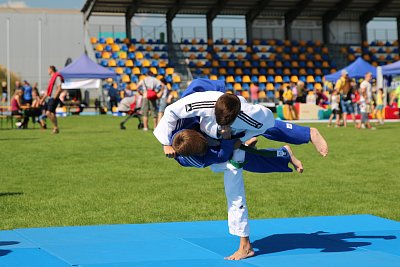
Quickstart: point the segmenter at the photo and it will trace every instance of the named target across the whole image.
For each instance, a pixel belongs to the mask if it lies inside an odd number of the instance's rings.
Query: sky
[[[24,7],[39,8],[70,9],[80,9],[84,6],[85,0],[0,0],[0,7],[5,7],[9,6],[14,7]]]

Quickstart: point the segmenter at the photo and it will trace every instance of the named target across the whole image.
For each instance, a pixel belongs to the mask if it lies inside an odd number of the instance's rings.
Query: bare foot
[[[251,138],[245,142],[245,144],[251,147],[255,147],[258,141],[257,137],[253,137]]]
[[[293,165],[297,172],[302,173],[304,170],[302,163],[302,162],[295,157],[292,150],[291,149],[289,145],[285,145],[284,147],[286,148],[289,153],[290,157],[290,163]]]
[[[230,256],[229,257],[225,257],[226,260],[239,260],[247,258],[254,256],[254,251],[251,247],[250,249],[240,249]]]
[[[328,153],[328,145],[324,138],[323,137],[316,128],[310,128],[311,141],[315,147],[318,152],[324,157],[326,157]]]

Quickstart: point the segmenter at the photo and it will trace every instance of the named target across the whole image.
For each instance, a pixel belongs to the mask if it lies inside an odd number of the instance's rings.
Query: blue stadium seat
[[[301,68],[305,68],[306,66],[306,61],[299,61],[299,67]]]
[[[267,64],[268,68],[274,68],[275,66],[275,61],[267,61]]]
[[[137,51],[138,51],[142,52],[146,50],[145,49],[143,46],[139,46],[137,49]]]
[[[139,81],[138,77],[136,75],[132,75],[131,78],[131,82],[136,83]]]
[[[168,59],[168,55],[165,53],[164,53],[159,57],[162,59]]]
[[[214,75],[218,75],[219,73],[219,72],[218,68],[212,68],[211,70],[211,74]]]
[[[218,80],[225,81],[226,79],[227,78],[223,75],[222,75],[218,77]]]
[[[179,84],[178,83],[174,83],[172,86],[172,90],[176,91],[180,89],[179,86]]]
[[[318,53],[317,54],[321,53],[321,47],[315,47],[314,49],[314,53]]]
[[[243,47],[239,47],[237,50],[237,52],[244,52],[244,51]]]
[[[225,52],[225,53],[229,51],[227,47],[225,45],[221,50],[221,52]]]
[[[206,44],[205,40],[202,38],[199,40],[199,44],[202,45]]]
[[[226,89],[229,90],[233,90],[233,85],[230,83],[229,82],[226,86]]]
[[[316,76],[315,78],[315,82],[320,83],[322,82],[322,80],[321,76]]]
[[[259,61],[253,60],[251,63],[252,67],[257,68],[259,67]]]
[[[275,73],[278,75],[282,75],[283,73],[283,72],[282,68],[277,68],[276,70],[275,68]]]
[[[267,69],[265,68],[260,68],[259,73],[261,75],[267,75]]]
[[[198,50],[195,46],[191,46],[190,51],[191,52],[197,52]]]
[[[125,52],[129,51],[128,50],[128,48],[126,44],[122,44],[121,46],[121,50]]]
[[[188,65],[190,69],[191,68],[195,68],[196,66],[196,64],[192,61],[190,61]]]
[[[321,68],[322,66],[322,62],[320,61],[316,61],[314,62],[315,68]]]
[[[322,56],[322,60],[325,61],[329,61],[329,57],[328,54],[323,54]]]
[[[262,54],[260,58],[261,60],[266,61],[268,59],[266,55],[264,54]]]
[[[279,90],[282,85],[283,84],[277,83],[275,85],[275,90]]]
[[[292,53],[291,58],[293,61],[297,61],[298,59],[298,54],[293,54]]]
[[[104,66],[102,67],[107,67],[108,65],[108,61],[106,60],[101,60],[100,65]]]
[[[268,44],[266,40],[261,40],[260,44],[263,45],[267,45]]]
[[[275,52],[275,48],[272,46],[271,45],[267,51],[273,53]]]
[[[241,83],[242,81],[242,77],[240,76],[235,76],[235,82],[237,83]]]
[[[137,67],[141,67],[142,66],[142,62],[139,60],[135,60],[134,62],[134,66]]]
[[[101,44],[105,44],[106,42],[105,38],[101,37],[100,37],[98,42]]]
[[[297,76],[299,72],[297,68],[292,68],[291,71],[291,75],[296,75]]]
[[[266,86],[265,83],[261,83],[259,86],[259,90],[261,91],[265,91],[266,90]]]
[[[307,69],[307,74],[310,75],[314,75],[314,69],[310,68]]]
[[[207,68],[211,67],[211,62],[210,61],[206,61],[204,65],[204,67],[208,67]]]
[[[131,38],[131,42],[132,44],[136,44],[137,43],[137,39],[135,38]]]
[[[300,76],[299,79],[301,81],[306,82],[306,77],[304,76]]]
[[[244,70],[243,68],[243,74],[246,75],[250,75],[251,74],[251,70],[249,68],[245,68]]]
[[[102,55],[101,52],[96,52],[95,55],[96,58],[99,59],[103,56]]]
[[[266,96],[271,99],[275,98],[274,97],[274,91],[267,91]],[[278,90],[280,86],[277,88],[275,89]]]
[[[165,81],[168,83],[172,83],[173,79],[172,81],[172,77],[173,76],[169,75],[165,77]]]
[[[112,50],[111,46],[110,45],[106,45],[104,50],[108,52],[111,52]]]
[[[124,67],[125,66],[125,62],[121,60],[118,60],[117,65],[119,67]]]
[[[283,78],[283,82],[286,83],[290,83],[290,77],[288,76],[284,76]]]
[[[188,45],[189,44],[189,40],[188,39],[184,39],[183,41],[183,45],[184,44]]]
[[[307,89],[310,90],[314,90],[314,87],[312,83],[308,83],[307,85]]]
[[[283,46],[284,44],[284,42],[283,41],[278,39],[277,41],[276,39],[276,45],[279,46]]]
[[[255,53],[258,53],[260,51],[258,47],[256,45],[253,49],[254,54]]]
[[[289,61],[284,61],[283,63],[283,67],[287,68],[291,67],[291,62]]]
[[[114,59],[118,59],[119,57],[119,53],[117,52],[113,52],[111,57]]]
[[[248,91],[250,88],[249,84],[248,83],[244,83],[242,87],[242,90]]]
[[[132,74],[132,69],[130,67],[126,67],[125,70],[125,74],[129,75]]]
[[[335,61],[331,61],[330,63],[330,67],[333,68],[337,68],[337,65]]]
[[[195,72],[197,75],[201,75],[202,74],[202,70],[199,68],[198,67],[195,71]]]
[[[285,47],[284,49],[284,53],[289,54],[291,53],[291,48],[289,47]]]
[[[322,71],[323,75],[329,75],[330,71],[327,69],[323,69]]]
[[[241,68],[243,67],[243,61],[236,61],[235,64],[236,67]]]
[[[258,76],[253,75],[251,78],[251,82],[254,83],[258,83]]]
[[[313,60],[314,59],[314,55],[312,54],[307,54],[306,56],[307,60]]]
[[[148,39],[147,43],[149,44],[153,44],[154,43],[153,39]]]
[[[135,58],[135,54],[133,52],[129,52],[127,56],[128,58],[129,59],[134,60]]]
[[[153,50],[155,52],[157,52],[161,51],[161,50],[159,46],[155,46]]]
[[[299,48],[299,53],[305,53],[306,52],[306,48],[303,46]]]
[[[314,41],[310,40],[308,41],[307,42],[307,46],[315,46],[315,45]]]
[[[233,68],[228,68],[227,70],[227,74],[230,75],[234,75],[235,72]]]
[[[146,74],[148,73],[149,69],[147,67],[143,67],[142,69],[141,67],[141,74],[147,75]]]
[[[267,78],[267,81],[270,83],[274,83],[274,76],[269,75]]]
[[[163,75],[164,77],[165,73],[165,69],[163,68],[158,68],[158,70],[157,70],[159,75]]]

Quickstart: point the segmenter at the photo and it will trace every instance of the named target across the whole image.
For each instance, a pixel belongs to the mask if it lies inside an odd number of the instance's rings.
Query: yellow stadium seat
[[[246,42],[242,39],[239,40],[239,45],[244,45],[245,43]]]
[[[202,61],[197,61],[196,66],[198,67],[202,67],[204,64],[204,62]]]
[[[329,49],[327,47],[323,47],[322,50],[323,55],[324,54],[328,54],[329,53]]]
[[[274,77],[276,78],[275,79],[274,82],[277,83],[282,83],[283,81],[282,76],[278,75]]]
[[[238,60],[243,60],[244,58],[245,57],[241,54],[237,55],[237,57]]]
[[[160,63],[157,65],[161,68],[165,68],[167,66],[167,62],[162,60],[158,62]]]
[[[231,53],[235,53],[236,51],[235,47],[233,46],[232,47],[231,46],[229,50]]]
[[[143,59],[144,57],[142,53],[143,52],[136,52],[135,54],[135,58],[139,60]]]
[[[258,97],[261,99],[265,99],[266,98],[266,94],[265,91],[261,91],[258,93]]]
[[[314,66],[314,65],[313,61],[307,61],[306,65],[308,69],[309,68],[313,68]]]
[[[142,44],[145,44],[146,42],[144,38],[141,38],[139,42]]]
[[[110,44],[108,45],[113,44],[114,44],[114,39],[110,37],[106,39],[106,44]]]
[[[314,76],[312,75],[308,75],[306,78],[306,82],[309,83],[314,83],[315,81]]]
[[[120,52],[119,53],[119,58],[122,59],[127,59],[127,53],[123,51],[122,51]]]
[[[130,39],[128,38],[124,38],[123,43],[126,44],[130,44]]]
[[[334,73],[338,71],[334,68],[332,68],[330,72],[333,73]]]
[[[227,39],[223,39],[222,42],[224,45],[228,45],[228,43],[229,43]]]
[[[136,49],[135,45],[131,44],[133,45],[130,45],[128,51],[131,52],[135,52],[136,50]]]
[[[204,76],[205,75],[209,75],[210,73],[210,69],[208,68],[204,68],[203,71]]]
[[[125,66],[128,67],[133,67],[134,65],[132,60],[128,60],[125,62]]]
[[[234,83],[234,77],[232,76],[227,76],[226,81],[228,83]]]
[[[172,75],[174,72],[174,68],[167,68],[166,71],[166,75]]]
[[[213,60],[212,63],[212,67],[218,67],[219,65],[219,61],[217,60]]]
[[[287,76],[291,74],[290,69],[288,68],[284,68],[283,72],[284,73],[282,74]]]
[[[220,52],[220,48],[217,46],[215,46],[213,50],[214,50],[215,54],[216,53]]]
[[[247,46],[245,50],[246,52],[247,53],[252,53],[252,49],[249,45],[248,48]]]
[[[216,80],[219,78],[215,75],[211,75],[210,80]]]
[[[246,68],[250,68],[251,66],[251,65],[250,61],[245,61],[244,64],[245,69]]]
[[[130,82],[130,78],[129,75],[123,75],[122,79],[122,83],[123,82],[127,83]]]
[[[114,106],[113,108],[112,106],[112,112],[114,113],[118,112],[118,108]]]
[[[322,87],[320,83],[315,83],[314,86],[314,90],[315,88],[318,92],[319,91],[323,88]]]
[[[371,58],[370,57],[368,54],[364,54],[366,55],[363,55],[363,59],[367,61],[370,61]],[[384,61],[385,60],[385,56],[381,55],[377,58],[381,61]]]
[[[180,83],[181,81],[181,77],[178,75],[174,75],[173,78],[173,82],[176,83]]]
[[[91,37],[90,40],[91,44],[96,44],[97,42],[97,38],[95,37]]]
[[[273,68],[269,68],[267,71],[268,75],[275,75],[275,72]]]
[[[269,60],[275,60],[276,56],[276,54],[271,53],[269,56]]]
[[[207,42],[208,45],[212,45],[213,44],[213,40],[212,39],[208,39]]]
[[[319,54],[315,54],[314,59],[316,61],[321,61],[322,59],[321,55]]]
[[[322,75],[322,73],[321,69],[317,68],[316,68],[314,72],[314,74],[318,76]]]
[[[222,60],[228,60],[228,55],[227,54],[223,54],[221,57]]]
[[[142,61],[142,67],[150,67],[151,65],[150,61],[146,59]]]
[[[341,47],[340,50],[341,53],[346,54],[347,52],[347,47]]]
[[[291,67],[294,68],[298,68],[299,66],[298,62],[296,61],[292,61],[291,63]]]
[[[212,60],[212,54],[211,53],[207,53],[205,57],[207,60]]]
[[[290,40],[284,40],[284,46],[290,46],[291,44]]]
[[[235,71],[235,75],[243,75],[242,68],[236,68]]]
[[[146,46],[145,50],[148,52],[149,52],[153,51],[153,47],[151,46]]]
[[[182,48],[183,53],[184,52],[188,52],[189,51],[189,47],[186,46]]]
[[[198,48],[199,53],[200,52],[204,52],[205,50],[205,48],[201,46],[201,47]]]
[[[305,69],[304,68],[300,68],[299,71],[299,75],[307,75],[307,73]]]
[[[291,52],[294,54],[298,54],[299,52],[299,48],[295,46],[291,48]]]
[[[322,67],[325,68],[329,68],[329,64],[328,61],[323,61],[322,63]]]
[[[244,99],[249,99],[250,98],[249,91],[242,91],[241,96],[242,94],[242,97],[246,98]]]
[[[222,75],[226,75],[227,73],[225,68],[220,68],[219,70],[219,74]]]
[[[231,67],[235,67],[235,62],[233,61],[228,61],[228,67],[233,68]]]
[[[197,44],[197,41],[194,37],[191,42],[193,45]]]
[[[291,60],[291,56],[288,54],[284,54],[283,57],[283,59],[287,61]]]
[[[267,81],[266,76],[262,75],[260,77],[259,75],[258,82],[261,83],[266,83]]]
[[[267,65],[266,61],[260,61],[260,67],[262,68],[266,68],[267,66]]]
[[[262,47],[260,51],[262,53],[266,53],[267,52],[267,48],[266,47]]]
[[[117,67],[116,69],[115,67],[115,73],[120,74],[120,75],[123,74],[123,69],[121,67]]]
[[[120,49],[119,45],[115,44],[114,43],[111,47],[113,52],[119,52],[120,50]]]
[[[256,45],[260,45],[260,40],[259,39],[255,39],[254,41],[253,39],[253,44]]]
[[[268,42],[269,45],[272,46],[276,45],[276,41],[272,39],[271,38]]]
[[[189,55],[189,59],[192,60],[196,59],[196,55],[193,53]]]
[[[137,85],[134,83],[130,83],[129,85],[129,89],[133,91],[136,91],[137,89]]]
[[[252,59],[256,61],[258,61],[260,59],[259,55],[255,54],[253,54]]]
[[[291,77],[291,82],[296,83],[298,82],[298,76],[294,75],[292,76]]]
[[[165,77],[162,75],[157,75],[156,79],[157,78],[159,80],[160,80]]]
[[[378,65],[379,64],[375,61],[371,63],[372,66],[377,67]]]
[[[140,75],[141,74],[140,69],[139,67],[134,67],[132,71],[132,73],[136,75]]]
[[[110,59],[108,63],[108,66],[111,67],[116,67],[116,61],[114,59]]]
[[[251,74],[254,75],[259,75],[259,73],[258,68],[252,68],[251,70]]]
[[[103,52],[104,48],[102,44],[97,44],[96,47],[96,51],[101,52]]]
[[[283,48],[279,46],[278,47],[277,46],[275,50],[276,52],[277,53],[282,53],[283,52]]]
[[[320,45],[321,47],[322,43],[320,40],[316,40],[315,42],[315,46],[319,47]]]
[[[153,59],[157,59],[157,61],[160,57],[161,56],[157,53],[153,53],[153,57],[152,55]]]
[[[151,67],[150,70],[154,75],[157,75],[158,73],[157,68],[153,67]]]
[[[306,58],[305,54],[300,54],[299,57],[300,62],[301,61],[305,61],[306,59]]]
[[[308,52],[306,53],[313,54],[314,52],[314,51],[313,47],[309,47],[311,46],[307,47],[306,51]]]
[[[251,81],[249,76],[248,75],[244,75],[242,79],[242,82],[245,83],[250,83]]]
[[[274,89],[274,85],[271,83],[267,83],[266,88],[268,91],[273,91]]]
[[[241,84],[239,83],[235,83],[234,86],[234,90],[238,91],[242,90]]]
[[[302,47],[306,46],[306,41],[302,40],[299,41],[299,46],[303,46]]]

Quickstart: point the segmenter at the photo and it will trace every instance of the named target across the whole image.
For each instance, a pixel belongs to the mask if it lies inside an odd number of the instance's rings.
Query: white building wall
[[[38,82],[42,84],[42,89],[46,89],[49,78],[47,72],[48,66],[54,65],[59,69],[63,68],[68,57],[74,59],[78,57],[84,52],[83,17],[81,13],[77,10],[52,10],[30,9],[14,9],[0,8],[0,64],[6,66],[7,62],[6,46],[7,42],[6,38],[6,21],[9,20],[10,28],[10,70],[20,75],[22,80],[27,80],[31,83]],[[42,36],[41,41],[42,46],[41,51],[41,67],[39,71],[39,21],[41,21]],[[38,76],[41,71],[41,77]]]

